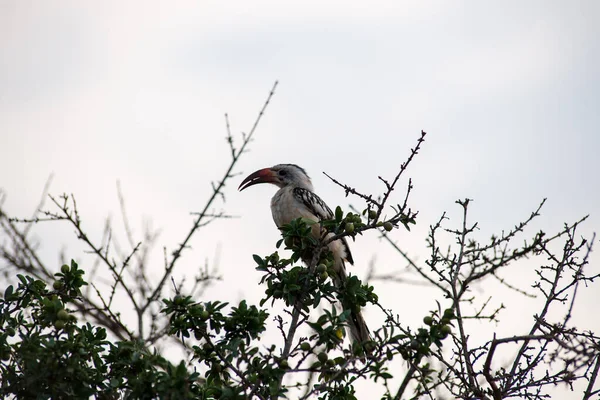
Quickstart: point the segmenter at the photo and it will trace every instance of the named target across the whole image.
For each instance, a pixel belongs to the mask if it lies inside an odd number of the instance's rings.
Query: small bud
[[[204,309],[204,305],[202,304],[196,303],[198,304],[194,304],[191,308],[191,311],[194,312],[201,313]]]
[[[66,310],[62,309],[60,310],[59,310],[57,314],[57,318],[60,320],[65,321],[69,320],[69,314]]]
[[[307,342],[302,342],[300,346],[301,350],[305,351],[309,351],[311,347],[309,343]]]
[[[66,264],[65,264],[61,266],[61,271],[64,275],[65,274],[69,273],[70,269],[70,267]]]
[[[348,222],[345,224],[345,228],[344,228],[346,232],[350,233],[350,234],[354,232],[354,224],[352,222]]]
[[[439,331],[447,335],[451,333],[451,327],[448,325],[443,325]]]
[[[393,230],[394,227],[392,223],[388,221],[383,224],[384,229],[389,232]]]
[[[317,357],[318,357],[318,359],[321,363],[325,363],[328,359],[328,356],[326,352],[320,352]]]

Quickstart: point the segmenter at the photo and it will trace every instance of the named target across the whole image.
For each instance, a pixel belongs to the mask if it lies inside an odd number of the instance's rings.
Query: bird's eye
[[[283,170],[280,170],[279,173],[280,176],[285,176],[287,175],[287,171]]]

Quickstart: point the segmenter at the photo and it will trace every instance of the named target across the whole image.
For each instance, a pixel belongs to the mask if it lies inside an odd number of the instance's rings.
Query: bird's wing
[[[333,219],[334,217],[334,213],[318,195],[313,192],[303,188],[297,187],[293,189],[293,196],[320,220]],[[354,263],[350,249],[345,237],[340,239],[341,240],[345,249],[346,255],[346,259],[350,264]]]
[[[293,194],[296,199],[301,203],[305,205],[314,215],[320,219],[334,219],[334,214],[324,201],[317,195],[313,192],[303,188],[297,187],[293,189]]]

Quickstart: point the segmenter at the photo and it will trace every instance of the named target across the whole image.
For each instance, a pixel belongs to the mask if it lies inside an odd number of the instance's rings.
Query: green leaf
[[[310,226],[318,223],[318,222],[312,219],[304,217],[302,217],[301,220],[308,226]],[[307,233],[311,231],[309,230],[311,229],[307,230]]]
[[[9,285],[6,289],[4,295],[4,299],[8,300],[11,296],[13,292],[14,289],[12,285]]]
[[[261,267],[263,267],[265,264],[263,259],[259,256],[255,254],[253,256],[254,261]]]
[[[337,206],[335,212],[335,218],[338,223],[342,221],[343,217],[343,212],[340,206]]]

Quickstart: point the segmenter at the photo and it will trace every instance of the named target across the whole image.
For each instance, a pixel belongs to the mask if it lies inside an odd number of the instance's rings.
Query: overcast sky
[[[165,2],[0,1],[0,186],[7,196],[3,207],[15,215],[26,216],[33,211],[48,175],[54,174],[50,193],[74,193],[89,233],[99,238],[105,216],[110,215],[120,229],[116,181],[120,180],[136,235],[141,238],[143,220],[162,230],[155,259],[157,273],[162,268],[161,245],[173,250],[191,224],[190,212],[199,211],[210,194],[210,181],[220,178],[229,162],[223,114],[229,113],[234,134],[249,130],[275,79],[281,84],[237,172],[246,174],[277,163],[292,162],[303,166],[313,179],[317,192],[332,206],[363,205],[329,182],[322,171],[366,192],[381,193],[382,187],[376,176],[392,177],[423,129],[429,133],[425,145],[408,172],[415,186],[410,206],[421,212],[413,232],[395,231],[393,237],[403,249],[421,262],[426,258],[425,239],[428,226],[448,210],[450,227],[459,222],[458,198],[472,197],[472,219],[481,221],[481,238],[509,228],[526,217],[545,196],[549,200],[533,229],[559,230],[563,223],[591,214],[581,234],[597,231],[600,220],[600,132],[600,1],[441,1],[387,2],[317,1],[288,2],[266,1],[225,1]],[[207,293],[208,297],[234,301],[244,296],[256,303],[263,292],[250,255],[271,253],[279,235],[272,222],[268,205],[275,188],[263,185],[238,193],[239,176],[226,189],[226,203],[217,207],[241,218],[215,222],[195,237],[181,264],[181,274],[217,262],[224,279]],[[415,325],[435,305],[435,297],[420,288],[374,282],[383,302]],[[372,234],[352,245],[356,263],[352,271],[362,277],[372,259],[380,272],[391,272],[405,265],[392,249]],[[36,230],[45,259],[54,262],[60,249],[67,247],[69,257],[90,260],[67,227],[45,225]],[[600,295],[593,289],[583,293],[576,321],[584,328],[599,330],[597,307]],[[518,328],[520,317],[530,324],[532,308],[518,306],[503,313],[505,332]],[[505,277],[528,288],[533,265],[512,268]],[[381,317],[367,310],[367,319],[374,325]],[[590,268],[599,268],[596,255]]]

